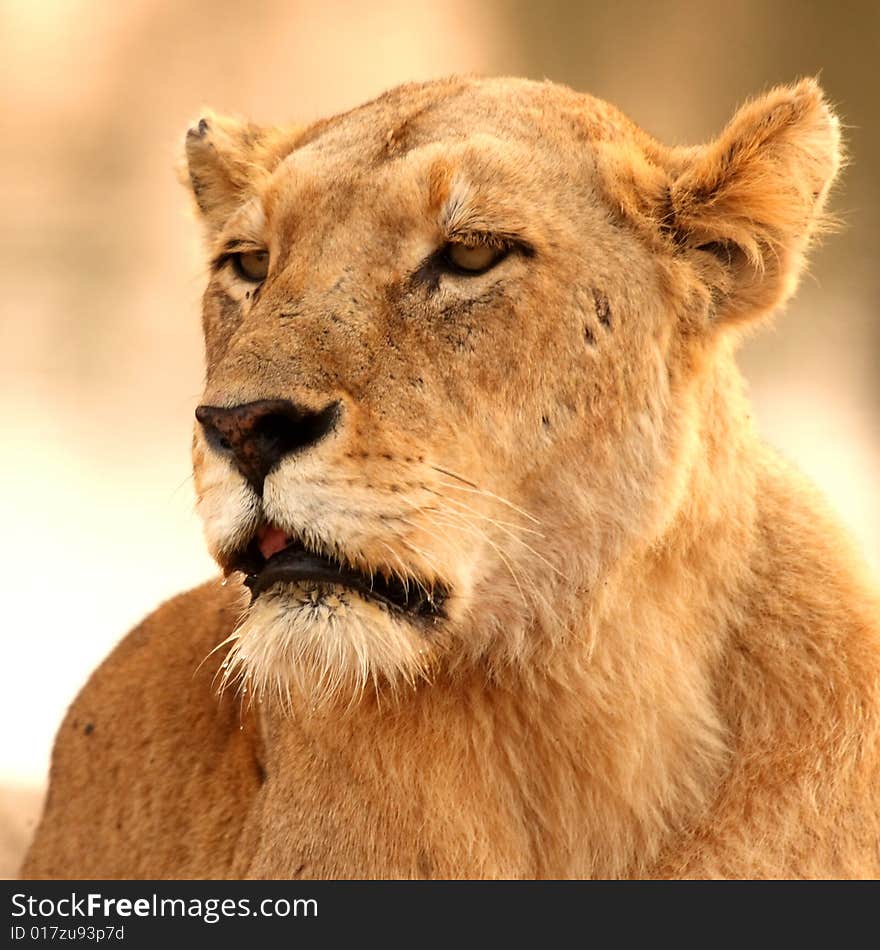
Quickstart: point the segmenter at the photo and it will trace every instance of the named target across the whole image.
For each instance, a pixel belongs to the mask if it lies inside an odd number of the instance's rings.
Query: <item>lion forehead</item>
[[[402,158],[414,149],[433,144],[454,144],[478,136],[486,147],[518,142],[540,152],[553,153],[556,145],[564,139],[582,144],[589,141],[629,139],[644,145],[651,140],[630,120],[611,104],[555,83],[509,78],[454,77],[426,83],[404,85],[352,110],[318,121],[304,129],[296,143],[296,151],[307,149],[322,155],[335,154],[353,163],[374,167]]]

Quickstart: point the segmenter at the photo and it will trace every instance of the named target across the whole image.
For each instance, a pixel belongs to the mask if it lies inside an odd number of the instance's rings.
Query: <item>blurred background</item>
[[[203,104],[263,121],[307,121],[357,104],[400,82],[465,72],[552,78],[611,101],[667,143],[698,143],[717,133],[741,100],[775,83],[817,74],[846,122],[851,162],[834,202],[846,228],[814,254],[812,272],[782,319],[748,343],[741,356],[764,434],[825,490],[875,566],[880,565],[880,270],[878,266],[880,131],[876,69],[880,3],[765,0],[679,2],[443,1],[256,0],[246,4],[229,0],[0,0],[0,75],[5,92],[0,168],[2,319],[0,323],[0,394],[6,407],[0,480],[5,687],[0,692],[2,743],[0,762],[0,872],[9,873],[36,814],[54,732],[75,691],[122,634],[163,599],[214,574],[193,509],[189,454],[192,413],[203,381],[198,308],[203,276],[197,230],[172,170],[183,131]]]

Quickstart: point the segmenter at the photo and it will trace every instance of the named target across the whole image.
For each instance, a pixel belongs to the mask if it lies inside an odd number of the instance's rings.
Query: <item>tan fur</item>
[[[58,735],[47,809],[22,873],[26,876],[477,877],[877,876],[880,870],[880,605],[848,542],[813,490],[760,442],[752,427],[733,355],[740,329],[781,305],[794,289],[840,161],[839,125],[813,80],[774,90],[742,108],[717,140],[700,148],[665,148],[607,104],[552,84],[510,80],[455,79],[399,89],[344,115],[302,129],[264,130],[211,116],[187,136],[188,166],[213,257],[232,241],[270,250],[270,275],[256,294],[222,266],[211,278],[204,300],[208,404],[286,397],[316,409],[338,399],[343,419],[329,438],[273,469],[261,500],[196,428],[195,480],[209,547],[222,565],[268,520],[367,570],[450,587],[446,617],[417,626],[345,592],[282,587],[248,604],[240,585],[212,582],[161,607],[115,650],[78,697]],[[432,274],[424,263],[443,242],[480,236],[528,245],[479,278]]]

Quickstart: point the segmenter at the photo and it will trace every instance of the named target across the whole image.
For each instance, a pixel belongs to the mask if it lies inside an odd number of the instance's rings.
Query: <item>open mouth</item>
[[[288,535],[277,527],[264,525],[251,542],[228,566],[245,574],[244,584],[251,590],[251,602],[277,584],[307,583],[317,585],[338,586],[355,592],[362,597],[413,617],[439,617],[448,592],[442,586],[411,580],[406,583],[396,576],[387,576],[381,572],[365,573],[333,557],[309,548],[300,538]]]

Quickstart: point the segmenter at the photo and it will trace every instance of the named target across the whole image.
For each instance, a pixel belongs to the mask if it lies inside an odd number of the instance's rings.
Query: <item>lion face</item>
[[[440,667],[477,661],[523,662],[562,633],[578,635],[596,592],[633,546],[652,543],[679,508],[699,420],[692,411],[695,388],[722,335],[715,327],[739,315],[738,289],[751,310],[769,309],[783,296],[765,272],[758,295],[737,245],[707,228],[675,231],[673,217],[693,210],[674,183],[694,174],[695,150],[664,150],[608,105],[551,84],[466,79],[403,87],[360,109],[303,129],[263,129],[209,115],[187,134],[188,176],[206,227],[212,267],[204,301],[207,379],[194,436],[195,485],[209,549],[226,573],[242,572],[253,597],[234,638],[225,673],[258,694],[303,690],[315,697],[382,685],[414,684]]]

